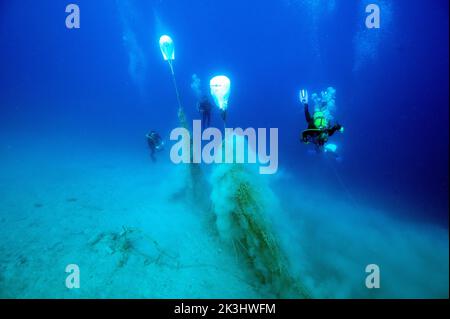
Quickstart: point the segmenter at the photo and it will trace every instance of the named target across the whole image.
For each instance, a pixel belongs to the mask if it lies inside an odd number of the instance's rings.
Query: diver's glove
[[[301,91],[300,89],[299,96],[300,102],[303,104],[308,104],[308,94],[307,90],[303,89]]]

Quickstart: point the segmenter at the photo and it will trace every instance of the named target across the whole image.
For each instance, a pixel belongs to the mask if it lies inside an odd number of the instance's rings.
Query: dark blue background
[[[432,219],[446,224],[448,220],[448,149],[449,145],[448,42],[448,0],[392,1],[390,22],[377,48],[377,58],[355,71],[355,35],[364,23],[365,12],[359,1],[337,0],[334,12],[326,13],[326,9],[308,10],[306,5],[288,5],[289,1],[249,0],[129,1],[136,15],[130,22],[148,62],[143,95],[128,74],[128,53],[123,44],[123,27],[115,0],[75,1],[81,7],[81,30],[66,30],[64,22],[66,1],[2,1],[0,5],[0,73],[1,131],[48,136],[57,135],[79,140],[113,145],[126,151],[145,147],[141,136],[152,127],[160,130],[166,137],[176,125],[176,102],[167,66],[162,60],[158,45],[159,35],[169,33],[176,42],[177,57],[175,65],[182,98],[190,118],[196,117],[194,97],[190,88],[191,75],[196,72],[206,84],[210,77],[219,73],[226,73],[232,80],[232,94],[229,111],[229,126],[278,127],[280,131],[280,167],[295,170],[297,178],[316,187],[320,177],[328,186],[340,188],[340,184],[321,158],[309,155],[298,139],[299,133],[306,125],[297,98],[298,89],[304,86],[315,92],[333,85],[337,90],[337,116],[347,132],[337,139],[344,159],[336,168],[342,182],[359,201],[369,200],[374,193],[386,199],[378,205],[393,207],[406,200],[414,209],[406,213]]]

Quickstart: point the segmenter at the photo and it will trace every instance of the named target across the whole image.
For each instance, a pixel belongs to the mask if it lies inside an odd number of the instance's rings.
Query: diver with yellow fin
[[[338,131],[343,132],[344,128],[338,123],[332,126],[328,118],[325,113],[325,110],[320,108],[315,110],[315,111],[312,117],[309,111],[308,101],[309,103],[308,92],[302,88],[299,95],[300,101],[304,106],[305,118],[308,124],[307,129],[302,132],[301,137],[302,142],[306,144],[313,143],[318,151],[328,150],[325,144],[329,141],[327,140]],[[322,104],[322,108],[327,106]]]

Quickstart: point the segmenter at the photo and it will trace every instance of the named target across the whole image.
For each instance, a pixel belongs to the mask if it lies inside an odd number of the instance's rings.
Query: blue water
[[[279,128],[279,173],[269,177],[274,192],[295,223],[306,221],[308,236],[298,235],[304,228],[291,227],[305,260],[292,260],[293,264],[311,263],[303,268],[306,283],[315,297],[448,297],[449,77],[448,1],[330,0],[230,0],[226,1],[124,0],[76,0],[81,10],[81,28],[69,30],[65,25],[67,1],[36,1],[0,2],[0,155],[0,214],[2,226],[0,284],[0,297],[145,297],[268,297],[259,291],[231,282],[210,287],[195,267],[185,272],[183,285],[174,283],[178,273],[170,268],[149,271],[165,272],[168,283],[146,291],[140,282],[130,283],[137,268],[130,265],[122,274],[107,267],[110,290],[103,290],[91,282],[75,291],[64,288],[64,265],[82,259],[88,269],[94,269],[94,259],[109,263],[108,255],[94,249],[81,258],[89,239],[103,231],[120,231],[122,225],[142,228],[177,253],[177,235],[184,236],[182,230],[192,226],[193,242],[203,236],[203,228],[182,213],[188,207],[197,212],[201,210],[191,203],[164,201],[179,184],[179,167],[169,161],[170,133],[177,125],[177,102],[168,65],[163,60],[157,43],[161,34],[169,34],[176,43],[175,71],[181,98],[188,120],[200,118],[191,84],[192,73],[199,75],[205,93],[211,76],[226,74],[232,81],[227,127]],[[297,95],[300,88],[319,93],[331,85],[336,89],[336,119],[345,126],[345,132],[332,137],[342,160],[336,160],[314,152],[298,139],[307,124]],[[378,262],[386,274],[385,289],[367,291],[363,286],[365,265]],[[153,128],[166,139],[167,149],[151,162],[144,135]],[[377,3],[381,10],[381,28],[369,30],[364,26],[366,4]],[[146,204],[158,215],[150,222],[145,218]],[[219,112],[214,111],[211,125],[222,128]],[[204,261],[221,260],[206,253]],[[327,257],[316,255],[322,249],[328,251]],[[46,279],[33,282],[32,276]],[[125,289],[127,281],[133,292]]]

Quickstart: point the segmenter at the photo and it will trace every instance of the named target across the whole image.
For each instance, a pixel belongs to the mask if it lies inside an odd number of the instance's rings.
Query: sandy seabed
[[[5,298],[262,298],[272,297],[268,292],[261,290],[245,269],[245,265],[236,254],[222,243],[211,221],[211,212],[186,201],[183,192],[183,168],[161,160],[153,164],[146,153],[134,157],[125,151],[71,150],[60,152],[38,147],[28,148],[8,144],[1,149],[0,195],[0,297]],[[279,196],[283,209],[275,230],[285,245],[293,267],[315,298],[389,298],[393,297],[448,298],[448,229],[390,218],[393,212],[383,212],[361,205],[356,208],[348,201],[323,192],[314,194],[291,175],[285,171],[271,182],[272,190]],[[379,264],[381,271],[381,289],[370,290],[365,287],[365,266],[372,263]],[[80,269],[80,289],[66,289],[67,264],[77,264]]]

